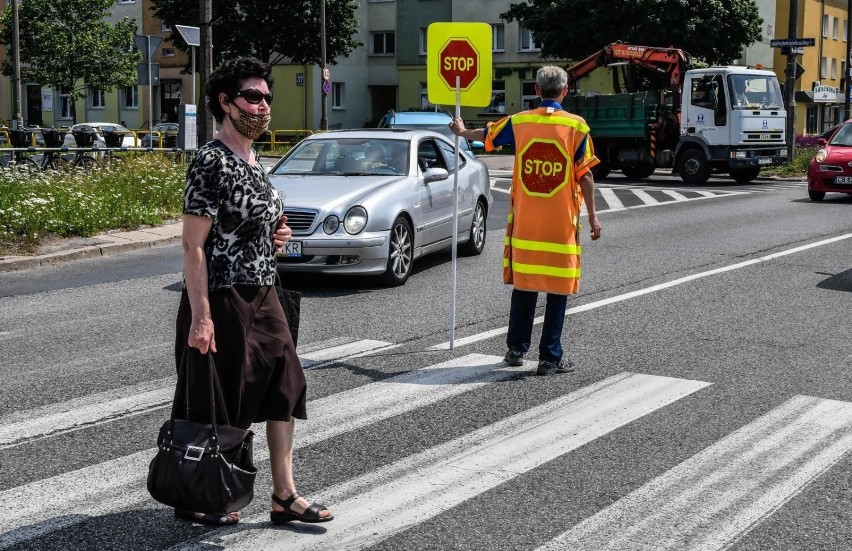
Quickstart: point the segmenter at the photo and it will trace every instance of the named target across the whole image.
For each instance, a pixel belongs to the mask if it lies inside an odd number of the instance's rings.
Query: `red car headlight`
[[[819,149],[815,155],[815,159],[818,163],[822,163],[826,159],[828,154],[826,149]]]

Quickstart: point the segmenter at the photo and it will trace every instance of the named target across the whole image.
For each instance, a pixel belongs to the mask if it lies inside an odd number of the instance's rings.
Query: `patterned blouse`
[[[249,165],[216,138],[199,149],[187,173],[184,207],[184,213],[212,218],[213,224],[204,246],[208,272],[208,290],[212,291],[237,285],[273,285],[275,280],[276,260],[272,237],[283,211],[282,201],[260,165]]]

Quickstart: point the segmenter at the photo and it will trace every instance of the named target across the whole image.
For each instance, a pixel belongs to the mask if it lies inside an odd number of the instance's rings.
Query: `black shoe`
[[[510,348],[506,353],[503,359],[510,366],[519,366],[523,365],[524,352]]]
[[[537,375],[546,375],[555,374],[570,373],[575,370],[574,364],[569,358],[563,358],[557,362],[548,360],[540,360],[536,372]]]

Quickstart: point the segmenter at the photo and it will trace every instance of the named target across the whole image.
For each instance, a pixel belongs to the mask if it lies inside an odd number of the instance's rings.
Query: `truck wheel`
[[[747,183],[752,181],[759,175],[760,171],[760,167],[746,167],[748,168],[732,169],[730,171],[730,175],[736,182],[741,183]]]
[[[625,177],[632,179],[643,179],[649,176],[654,173],[655,168],[652,166],[646,166],[630,167],[622,167],[621,170]]]
[[[605,161],[601,161],[599,164],[595,165],[592,169],[592,173],[595,179],[597,180],[606,178],[609,174],[611,170],[609,163]]]
[[[679,172],[683,181],[689,184],[701,184],[706,183],[710,176],[711,170],[710,166],[702,151],[696,149],[692,149],[685,152],[682,156],[680,162]]]

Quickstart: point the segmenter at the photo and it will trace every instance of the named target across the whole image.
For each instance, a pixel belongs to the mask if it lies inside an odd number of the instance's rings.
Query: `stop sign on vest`
[[[461,77],[459,86],[461,90],[467,90],[478,78],[480,65],[478,52],[468,40],[463,38],[453,38],[447,42],[440,52],[439,59],[440,75],[450,88],[454,89],[456,85],[456,76]]]
[[[519,173],[522,186],[529,195],[536,195],[551,196],[564,186],[568,181],[571,168],[571,158],[557,141],[546,139],[534,139],[522,150],[519,156]]]

